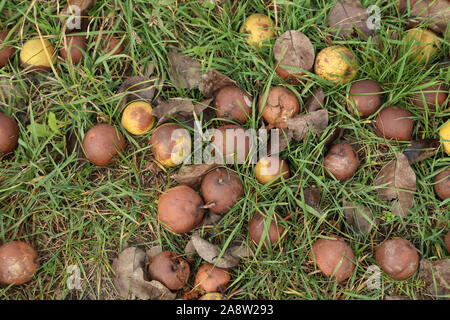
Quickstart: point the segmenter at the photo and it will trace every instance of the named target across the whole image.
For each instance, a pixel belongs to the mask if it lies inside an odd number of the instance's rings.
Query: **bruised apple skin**
[[[219,90],[216,96],[214,103],[214,108],[216,109],[216,113],[219,118],[224,118],[230,120],[235,120],[243,124],[248,120],[252,113],[252,100],[250,96],[240,88],[236,86],[230,85],[231,86],[226,86]]]
[[[440,50],[440,40],[438,36],[433,32],[429,30],[417,28],[413,28],[406,31],[403,43],[405,43],[406,48],[410,50],[410,54],[408,57],[409,60],[415,63],[420,63],[427,64],[436,57]]]
[[[228,269],[224,268],[220,268],[209,263],[204,263],[198,270],[195,279],[195,287],[200,290],[208,293],[213,292],[217,292],[221,293],[225,291],[231,278],[230,274]]]
[[[22,67],[27,68],[34,71],[49,71],[56,62],[57,55],[55,53],[55,49],[49,40],[38,38],[27,41],[23,46],[20,52],[20,59]]]
[[[436,110],[436,107],[443,108],[447,98],[448,92],[445,87],[444,83],[435,84],[421,89],[415,94],[411,98],[411,103],[418,108],[425,110],[427,108],[432,111]]]
[[[282,177],[287,180],[290,176],[289,168],[285,160],[282,160],[280,157],[272,155],[273,156],[266,156],[260,159],[257,163],[255,167],[255,174],[257,181],[262,184],[266,184],[273,183],[277,181]],[[275,180],[273,179],[278,178]]]
[[[191,138],[189,132],[179,124],[173,123],[165,123],[155,129],[150,138],[149,143],[150,143],[152,152],[156,160],[163,165],[169,167],[174,167],[180,165],[191,154]]]
[[[91,128],[86,134],[83,141],[83,147],[87,159],[97,166],[105,166],[113,163],[116,156],[125,149],[126,144],[125,139],[120,131],[113,126],[108,124],[98,124]]]
[[[353,273],[355,267],[354,260],[354,254],[351,247],[347,244],[343,238],[342,238],[333,235],[328,237],[329,239],[321,238],[315,241],[310,252],[310,256],[322,273],[329,277],[332,276],[339,282],[348,279]]]
[[[13,55],[15,52],[15,48],[4,44],[5,40],[10,32],[7,30],[3,30],[1,31],[0,32],[0,67],[3,67],[7,65],[10,59]]]
[[[234,172],[225,168],[218,168],[209,172],[203,179],[201,185],[201,193],[206,204],[214,204],[208,209],[216,214],[226,214],[237,202],[244,194],[244,191],[242,183],[238,175]]]
[[[214,292],[210,292],[212,293],[207,293],[200,297],[198,300],[225,300],[225,298],[223,294]]]
[[[202,220],[204,213],[203,205],[204,206],[202,198],[191,188],[185,185],[181,185],[169,189],[160,196],[158,202],[158,218],[165,228],[175,233],[180,234],[188,232],[194,229]]]
[[[352,84],[347,98],[347,109],[353,114],[357,114],[361,117],[367,117],[373,115],[381,107],[383,98],[382,89],[379,83],[375,81],[371,80],[362,80],[356,82]]]
[[[357,65],[356,59],[352,52],[346,47],[339,45],[328,47],[321,50],[316,57],[314,69],[316,74],[322,78],[329,81],[334,84],[345,84],[351,81],[355,78]]]
[[[337,179],[341,181],[351,178],[355,173],[359,165],[359,159],[354,148],[345,142],[341,142],[331,147],[324,159],[323,165],[324,165],[326,175],[329,176],[333,175]]]
[[[419,257],[416,249],[412,243],[405,239],[392,239],[384,242],[376,249],[376,259],[381,268],[394,280],[403,280],[408,278],[414,274],[419,264]]]
[[[447,168],[447,169],[437,175],[434,180],[434,189],[436,194],[440,199],[445,200],[449,198],[450,198],[450,168]]]
[[[150,104],[144,101],[136,101],[129,104],[124,110],[122,115],[121,122],[124,128],[129,132],[134,135],[142,135],[148,133],[153,127],[155,122],[155,118],[152,114],[152,108]]]
[[[19,128],[17,122],[12,118],[5,114],[0,112],[0,154],[5,153],[3,154],[9,153],[15,150],[18,144]]]
[[[267,219],[264,215],[258,213],[250,220],[248,228],[251,239],[257,244],[259,244],[262,238],[264,231],[265,227],[265,223]],[[285,230],[283,226],[279,222],[274,219],[272,219],[268,229],[268,234],[265,239],[265,241],[262,247],[266,249],[271,246],[277,243],[281,239],[284,234]]]
[[[62,42],[63,48],[60,49],[60,56],[65,60],[71,60],[73,64],[78,64],[84,58],[83,53],[86,49],[87,45],[86,42],[86,38],[83,36],[74,36],[70,35],[68,36],[64,36],[63,43]]]
[[[262,114],[262,116],[267,123],[276,127],[284,129],[287,128],[287,119],[291,118],[298,114],[300,109],[300,104],[298,99],[296,95],[290,90],[286,88],[278,86],[276,86],[269,89],[266,101],[264,101],[264,96],[261,97],[259,103],[259,110]]]
[[[450,254],[450,229],[445,236],[444,239],[444,241],[446,246],[447,252],[449,252]]]
[[[214,154],[215,162],[219,164],[235,164],[233,163],[241,164],[245,163],[249,154],[251,145],[250,134],[247,130],[240,126],[231,124],[221,126],[213,130],[213,135],[211,139],[211,143],[212,153]]]
[[[190,267],[188,263],[174,252],[170,251],[164,251],[151,258],[147,266],[150,277],[152,280],[156,280],[160,282],[165,285],[168,289],[173,290],[179,290],[183,288],[186,284],[189,278],[190,274]]]
[[[395,106],[389,106],[380,111],[377,116],[375,120],[374,130],[378,137],[383,137],[389,139],[401,141],[407,141],[411,139],[413,128],[414,122],[410,117],[412,116],[410,112],[402,108]]]
[[[21,285],[31,280],[39,266],[37,253],[31,246],[24,242],[18,241],[13,241],[5,244],[0,247],[0,284],[6,286],[13,284],[14,285]]]

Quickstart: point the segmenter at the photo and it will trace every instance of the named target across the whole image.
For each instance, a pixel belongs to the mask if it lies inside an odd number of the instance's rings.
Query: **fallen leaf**
[[[226,86],[232,85],[236,85],[235,81],[219,72],[214,69],[210,69],[207,73],[202,75],[199,84],[199,90],[204,96],[208,98],[213,97],[215,93],[221,89]]]
[[[332,132],[325,141],[323,145],[323,153],[326,154],[329,150],[332,144],[337,140],[343,136],[344,129],[342,128],[336,127],[332,129]]]
[[[343,37],[344,38],[350,38],[354,34],[355,28],[361,31],[364,35],[369,36],[373,34],[373,30],[369,29],[366,22],[369,20],[369,14],[365,8],[361,4],[359,0],[343,0],[337,2],[330,11],[328,15],[328,25],[334,35]]]
[[[407,158],[410,164],[427,159],[435,155],[438,149],[439,145],[439,140],[435,139],[426,139],[428,140],[411,141],[411,145],[405,150],[404,154]]]
[[[355,203],[344,200],[343,203],[345,217],[347,222],[353,229],[357,234],[365,235],[369,234],[375,224],[374,216],[371,211],[367,208]]]
[[[319,133],[319,132],[324,130],[328,125],[328,110],[318,110],[305,115],[302,115],[287,119],[288,129],[292,130],[293,134],[293,138],[298,141],[302,140],[307,137],[309,132]]]
[[[319,110],[324,109],[325,101],[325,96],[323,88],[319,88],[314,91],[312,95],[307,101],[305,105],[306,110],[309,112],[313,112]]]
[[[176,87],[183,89],[192,89],[198,87],[199,84],[202,78],[201,65],[198,61],[176,50],[172,50],[167,53],[169,67],[169,71],[170,77]]]
[[[158,84],[158,79],[139,76],[134,76],[126,79],[122,84],[119,89],[117,93],[120,94],[124,94],[124,95],[120,103],[120,110],[129,103],[135,100],[143,100],[149,103],[151,103],[155,93],[155,89]]]
[[[392,213],[404,217],[408,216],[408,212],[414,205],[414,193],[416,190],[416,176],[409,164],[408,160],[405,155],[401,153],[396,153],[397,159],[391,161],[382,168],[375,179],[375,186],[377,186],[377,192],[380,199],[384,201],[391,201]]]
[[[450,20],[450,0],[410,0],[410,6],[411,10],[407,13],[414,18],[415,22],[422,22],[428,24],[428,28],[438,33],[445,34],[448,25]],[[407,0],[400,0],[399,8],[402,13],[408,9]]]
[[[191,100],[188,99],[178,98],[175,99],[165,100],[160,100],[158,106],[152,109],[152,113],[155,117],[159,118],[157,125],[161,124],[168,121],[172,117],[180,116],[184,119],[178,119],[182,122],[189,120],[194,119],[194,112],[198,118],[201,113],[209,106],[213,99],[208,99],[198,104],[194,104]]]
[[[303,192],[304,199],[306,204],[320,212],[322,211],[319,208],[320,203],[321,199],[321,190],[318,188],[313,186],[311,187],[307,187]]]
[[[148,261],[152,258],[158,254],[162,252],[162,247],[158,245],[156,246],[154,246],[149,249],[146,250],[146,261]]]
[[[279,62],[280,67],[287,70],[289,73],[296,74],[301,73],[301,70],[312,71],[313,66],[315,59],[315,50],[309,38],[301,32],[294,30],[288,30],[278,37],[275,43],[273,51],[275,59]]]
[[[196,251],[204,260],[221,268],[229,268],[237,266],[239,263],[239,257],[236,257],[230,254],[228,249],[226,252],[225,251],[219,260],[220,251],[217,247],[206,240],[202,239],[198,234],[199,233],[194,233],[191,238],[195,247]]]
[[[147,300],[149,299],[168,300],[172,300],[177,296],[163,285],[157,281],[145,281],[144,268],[146,253],[141,249],[134,247],[129,247],[122,251],[113,262],[112,267],[115,275],[113,279],[113,283],[123,298],[133,299],[136,297]]]
[[[187,166],[182,167],[179,172],[179,173],[172,175],[172,178],[180,184],[189,186],[195,189],[199,187],[204,176],[210,171],[219,166],[214,163],[211,164],[198,164]]]
[[[428,293],[436,298],[450,300],[449,296],[450,294],[450,259],[441,259],[433,262],[422,259],[420,262],[420,278],[424,281],[426,285],[426,289]],[[446,298],[443,296],[447,296]]]

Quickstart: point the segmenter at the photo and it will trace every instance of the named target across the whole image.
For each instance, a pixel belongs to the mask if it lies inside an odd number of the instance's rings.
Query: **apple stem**
[[[209,204],[208,204],[198,207],[201,209],[208,209],[212,208],[216,206],[216,203],[214,202]]]

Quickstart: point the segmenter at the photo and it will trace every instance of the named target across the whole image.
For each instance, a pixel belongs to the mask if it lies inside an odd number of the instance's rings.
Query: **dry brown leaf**
[[[427,292],[431,295],[437,298],[445,298],[442,296],[448,296],[444,299],[450,300],[448,297],[450,295],[450,259],[443,259],[433,262],[422,259],[420,262],[420,275],[421,279],[425,282]]]
[[[197,117],[209,106],[213,99],[208,99],[198,104],[194,104],[191,100],[188,99],[178,98],[175,99],[165,100],[160,100],[158,106],[153,108],[152,113],[155,117],[159,118],[157,125],[161,124],[168,121],[170,117],[174,117],[178,119],[176,116],[179,116],[181,122],[194,119],[194,112]]]
[[[307,137],[309,132],[318,133],[324,130],[328,125],[328,110],[318,110],[305,115],[296,116],[296,117],[288,119],[287,120],[288,129],[292,130],[294,139],[298,141],[302,140]]]
[[[355,203],[344,200],[343,203],[345,217],[347,222],[353,229],[357,234],[365,235],[369,234],[375,224],[375,220],[373,215],[371,211],[367,208]]]
[[[409,13],[411,17],[414,17],[415,22],[423,22],[429,25],[429,29],[442,34],[445,34],[448,25],[450,21],[450,0],[410,0],[411,9]],[[407,10],[407,0],[401,0],[399,7],[402,12]]]
[[[211,164],[198,164],[187,166],[182,167],[179,172],[179,173],[172,175],[172,178],[180,184],[189,186],[195,189],[199,187],[203,178],[208,172],[212,170],[219,165],[213,163]]]
[[[120,110],[129,103],[135,100],[143,100],[149,103],[151,103],[155,93],[155,89],[158,84],[158,79],[139,76],[134,76],[126,79],[122,84],[119,89],[117,93],[120,94],[124,93],[124,96],[120,103]]]
[[[315,209],[320,212],[322,211],[319,209],[321,198],[321,190],[318,188],[313,186],[305,189],[304,188],[303,194],[305,202],[307,205]]]
[[[220,259],[218,259],[221,251],[214,245],[207,241],[201,238],[198,233],[194,233],[191,238],[196,251],[204,260],[221,268],[229,268],[237,266],[239,263],[239,257],[236,257],[230,254],[228,250],[224,252]]]
[[[308,99],[305,105],[305,109],[309,112],[313,112],[319,110],[324,109],[325,101],[325,97],[323,88],[319,88],[314,91],[312,96]]]
[[[201,65],[198,61],[182,53],[175,50],[172,50],[167,53],[169,67],[169,71],[170,77],[176,87],[184,89],[192,89],[198,87],[199,84],[202,78]]]
[[[208,98],[213,97],[215,93],[221,89],[226,86],[232,85],[236,85],[236,82],[228,77],[219,72],[214,69],[210,69],[207,73],[202,75],[201,80],[199,83],[199,90],[204,96]]]
[[[373,34],[373,30],[370,30],[367,25],[367,21],[369,20],[369,14],[365,8],[361,6],[360,0],[343,0],[336,3],[328,14],[328,25],[332,31],[336,36],[341,36],[345,38],[350,38],[354,33],[355,28],[361,31],[364,35],[369,36]]]
[[[412,141],[410,146],[405,150],[404,154],[407,158],[410,164],[427,159],[435,155],[438,149],[439,145],[439,140],[435,139],[428,139],[426,140]]]
[[[409,164],[408,160],[405,155],[401,153],[396,153],[397,159],[390,162],[383,167],[375,178],[375,186],[377,186],[377,192],[380,199],[384,201],[392,201],[392,213],[393,213],[402,217],[406,217],[409,211],[414,205],[414,193],[416,190],[416,176]]]
[[[115,274],[113,281],[116,288],[124,299],[133,299],[137,297],[141,299],[158,299],[165,300],[174,299],[176,295],[159,282],[155,281],[145,281],[144,268],[146,253],[142,250],[135,247],[129,247],[122,251],[114,261],[113,260],[112,268]]]
[[[301,32],[294,30],[289,30],[284,33],[276,40],[273,51],[276,61],[278,61],[281,67],[291,73],[296,74],[301,73],[301,70],[312,71],[313,66],[315,59],[315,50],[308,37]]]

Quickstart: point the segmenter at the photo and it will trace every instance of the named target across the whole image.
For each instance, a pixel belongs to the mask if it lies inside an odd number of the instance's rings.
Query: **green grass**
[[[150,170],[152,161],[147,135],[137,138],[122,130],[128,141],[126,152],[114,166],[99,168],[66,153],[67,135],[75,130],[81,139],[90,127],[100,121],[120,125],[119,96],[116,91],[127,76],[140,74],[154,62],[154,74],[162,79],[164,86],[156,95],[164,98],[185,97],[201,101],[203,97],[198,90],[188,90],[175,88],[168,75],[167,52],[174,47],[200,61],[204,70],[214,68],[230,77],[257,100],[271,85],[283,85],[294,91],[304,103],[316,85],[325,89],[330,117],[329,128],[320,136],[310,135],[304,143],[293,143],[281,155],[289,161],[291,177],[272,188],[260,185],[254,178],[253,165],[228,166],[241,174],[246,196],[219,223],[217,233],[210,239],[221,248],[235,240],[246,240],[256,253],[232,270],[232,284],[225,294],[235,299],[382,299],[387,295],[405,295],[413,299],[424,298],[424,287],[417,272],[405,281],[394,281],[383,273],[380,290],[369,290],[366,285],[368,267],[375,264],[374,248],[386,238],[405,237],[415,245],[422,257],[431,260],[447,256],[442,238],[450,226],[449,201],[439,201],[433,191],[433,178],[450,164],[450,159],[441,148],[434,157],[413,165],[417,178],[416,204],[406,219],[391,216],[389,205],[379,200],[373,187],[375,175],[384,164],[406,148],[406,143],[390,143],[376,136],[370,127],[373,117],[363,120],[357,119],[346,110],[345,97],[350,85],[332,85],[314,75],[309,83],[296,86],[285,85],[275,73],[272,49],[275,39],[258,51],[250,47],[238,31],[246,15],[257,12],[269,14],[277,24],[277,35],[292,28],[303,32],[310,38],[317,52],[331,43],[347,45],[355,52],[360,66],[357,79],[375,79],[385,88],[386,105],[400,105],[414,113],[414,138],[436,138],[440,127],[450,117],[449,110],[440,110],[433,115],[414,108],[408,100],[421,82],[449,82],[448,68],[438,68],[438,63],[449,56],[448,37],[442,40],[442,49],[437,58],[425,67],[408,63],[405,56],[396,56],[408,21],[390,4],[380,1],[363,1],[363,5],[378,4],[382,13],[380,36],[382,49],[372,40],[367,42],[358,38],[345,41],[334,40],[326,26],[327,13],[335,1],[282,1],[276,16],[259,1],[236,1],[231,12],[230,0],[224,1],[223,8],[203,6],[197,1],[169,1],[125,0],[101,1],[90,11],[89,50],[82,64],[74,67],[60,59],[55,70],[43,75],[30,74],[19,66],[19,49],[26,40],[38,36],[38,31],[58,48],[62,43],[55,1],[4,1],[0,2],[1,26],[15,30],[8,42],[18,49],[9,65],[0,70],[0,74],[10,76],[21,97],[15,104],[1,103],[0,110],[15,117],[20,125],[19,146],[15,154],[0,158],[0,243],[23,240],[33,244],[41,259],[41,265],[33,281],[23,286],[0,288],[0,299],[117,299],[118,295],[112,283],[112,261],[126,244],[148,247],[156,244],[182,254],[190,235],[173,235],[161,227],[156,220],[157,199],[161,192],[177,183],[170,176],[178,169],[168,169],[158,172]],[[339,284],[320,275],[309,261],[308,254],[314,240],[331,232],[347,239],[356,254],[356,269],[351,279]],[[341,182],[325,177],[322,165],[323,145],[332,128],[338,126],[345,129],[345,138],[353,142],[361,159],[361,164],[354,178]],[[283,243],[266,252],[250,243],[247,228],[248,220],[257,212],[292,217],[281,223],[288,230]],[[359,239],[346,224],[342,206],[342,200],[351,200],[367,206],[380,221],[379,228]],[[120,55],[105,58],[92,38],[101,29],[123,37],[126,50]],[[321,214],[305,204],[302,191],[313,183],[322,189]],[[67,289],[67,268],[71,265],[79,265],[84,289],[80,291]],[[47,127],[52,113],[56,117],[57,131]],[[258,128],[259,115],[245,125],[249,128]],[[202,262],[198,256],[190,265],[194,272]],[[57,1],[61,8],[66,1]]]

